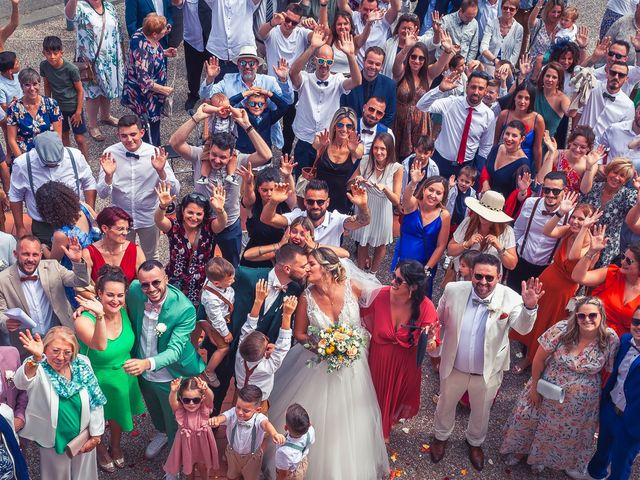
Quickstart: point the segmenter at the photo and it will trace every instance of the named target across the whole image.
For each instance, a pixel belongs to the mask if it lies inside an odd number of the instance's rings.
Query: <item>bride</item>
[[[270,400],[271,406],[269,413],[270,421],[280,429],[285,423],[285,415],[288,405],[298,403],[307,410],[316,433],[316,443],[310,447],[308,472],[305,478],[329,480],[372,480],[389,478],[389,468],[382,430],[381,416],[367,361],[366,351],[353,365],[327,374],[327,365],[323,362],[310,368],[305,367],[306,361],[314,357],[303,345],[311,340],[307,333],[308,325],[324,328],[339,324],[360,328],[359,301],[361,291],[347,276],[345,268],[332,250],[322,247],[313,251],[309,257],[310,272],[308,278],[310,286],[300,296],[295,319],[294,335],[298,343],[291,349],[275,377],[275,385]],[[275,471],[274,464],[269,464],[267,471],[272,476]]]

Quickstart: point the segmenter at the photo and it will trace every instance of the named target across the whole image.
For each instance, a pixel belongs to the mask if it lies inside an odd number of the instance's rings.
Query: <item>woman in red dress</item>
[[[414,260],[399,261],[390,287],[384,287],[375,298],[370,306],[361,310],[365,323],[372,335],[369,353],[369,363],[373,382],[381,411],[384,437],[388,444],[392,425],[402,418],[411,418],[418,413],[420,401],[421,381],[421,366],[417,365],[418,343],[421,331],[425,330],[428,336],[427,350],[434,350],[439,342],[438,327],[438,320],[435,307],[426,295],[428,279],[421,264]]]

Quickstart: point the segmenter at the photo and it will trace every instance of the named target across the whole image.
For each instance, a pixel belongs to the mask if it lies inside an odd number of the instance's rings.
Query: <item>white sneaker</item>
[[[197,184],[202,185],[209,185],[209,181],[207,177],[203,176],[201,176],[196,182]]]
[[[575,480],[597,480],[590,476],[590,475],[586,470],[578,469],[571,469],[569,470],[565,470],[566,475]]]
[[[145,452],[145,457],[148,459],[152,459],[158,455],[158,454],[167,443],[168,439],[165,433],[158,432],[152,439],[147,446]]]

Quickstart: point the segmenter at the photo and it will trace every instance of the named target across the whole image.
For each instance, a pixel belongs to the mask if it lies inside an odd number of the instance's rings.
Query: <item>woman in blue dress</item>
[[[450,228],[450,215],[446,208],[449,186],[447,180],[440,176],[434,176],[424,179],[424,173],[417,163],[412,166],[410,173],[411,178],[403,194],[402,205],[404,215],[400,228],[400,233],[390,271],[394,272],[398,261],[412,259],[420,262],[424,267],[429,279],[427,294],[430,298],[432,294],[433,282],[436,272],[438,263],[445,251],[448,240]]]
[[[496,125],[494,143],[498,145],[501,141],[505,130],[510,121],[515,120],[519,120],[525,126],[525,137],[521,147],[529,161],[529,166],[533,172],[537,172],[540,168],[542,164],[542,147],[545,128],[545,122],[542,116],[534,111],[535,100],[536,96],[536,90],[534,86],[525,82],[517,86],[511,99],[508,109],[502,111],[496,121]]]

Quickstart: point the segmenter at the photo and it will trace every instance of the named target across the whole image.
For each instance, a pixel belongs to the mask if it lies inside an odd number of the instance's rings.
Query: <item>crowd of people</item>
[[[503,429],[500,461],[511,467],[524,461],[536,475],[548,468],[577,479],[629,480],[640,448],[640,114],[640,6],[637,0],[609,0],[598,33],[580,24],[581,3],[556,0],[125,0],[125,19],[108,0],[67,0],[64,11],[76,34],[76,45],[65,45],[57,35],[42,36],[42,58],[18,58],[10,37],[19,25],[19,0],[11,0],[11,18],[0,30],[0,182],[0,480],[92,480],[127,466],[123,440],[134,428],[134,417],[147,412],[154,430],[144,452],[146,459],[161,457],[166,479],[223,474],[230,480],[369,480],[395,478],[389,462],[391,435],[398,422],[419,415],[426,356],[439,379],[428,451],[434,464],[444,459],[460,407],[470,410],[465,435],[469,463],[477,472],[485,469],[484,445],[491,422]],[[527,381],[506,420],[490,417],[506,371]],[[175,75],[186,75],[188,119],[163,142],[160,125],[173,122]],[[192,166],[194,180],[180,183],[168,157],[182,158]],[[40,452],[39,472],[24,459],[29,448]],[[114,128],[119,142],[106,147],[105,128]],[[117,100],[129,112],[116,119],[110,109]],[[168,245],[168,263],[160,262],[163,234]],[[99,159],[88,156],[91,144],[102,144]],[[512,345],[523,353],[511,368]]]

